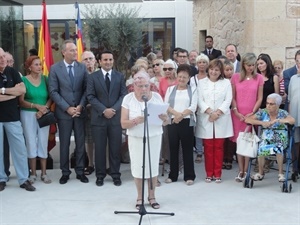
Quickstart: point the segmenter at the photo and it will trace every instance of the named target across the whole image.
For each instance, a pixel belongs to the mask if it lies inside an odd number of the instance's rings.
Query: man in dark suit
[[[228,44],[225,48],[225,54],[227,58],[228,59],[233,63],[234,67],[234,71],[235,73],[239,73],[240,71],[240,63],[237,59],[238,54],[237,50],[237,46],[233,44]]]
[[[124,75],[112,69],[114,61],[112,52],[109,51],[100,52],[99,61],[101,69],[93,73],[88,76],[87,95],[88,100],[92,107],[91,114],[92,135],[95,143],[95,155],[96,185],[101,187],[104,183],[104,179],[106,176],[106,150],[107,142],[108,140],[109,154],[110,175],[113,179],[114,186],[120,186],[122,183],[120,177],[121,177],[120,170],[120,153],[122,141],[122,130],[120,122],[121,106],[122,101],[127,92],[125,84]]]
[[[209,35],[205,37],[205,48],[207,48],[203,51],[201,52],[208,56],[210,60],[216,59],[217,58],[222,55],[222,52],[219,50],[213,48],[213,37]]]
[[[84,140],[85,132],[85,110],[84,110],[86,103],[86,85],[88,72],[85,65],[77,62],[77,48],[72,40],[66,40],[62,45],[62,53],[65,59],[51,66],[49,77],[49,90],[51,98],[56,103],[55,114],[58,121],[60,148],[60,167],[62,171],[62,176],[59,180],[60,184],[65,184],[69,179],[71,172],[69,168],[69,151],[71,135],[73,129],[75,138],[76,150],[76,165],[75,170],[77,179],[84,183],[88,183],[88,178],[84,175],[85,159],[85,138]]]
[[[300,50],[298,50],[295,54],[295,64],[296,62],[295,66],[292,67],[283,71],[284,82],[285,90],[285,91],[288,95],[288,89],[291,77],[296,74],[299,73],[300,73]]]

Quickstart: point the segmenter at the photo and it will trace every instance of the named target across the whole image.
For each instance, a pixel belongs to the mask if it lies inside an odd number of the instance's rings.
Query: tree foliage
[[[91,43],[95,44],[98,51],[105,50],[109,50],[114,53],[115,65],[116,69],[124,73],[127,70],[129,62],[129,58],[134,56],[141,45],[143,36],[142,29],[142,19],[138,17],[139,8],[130,8],[123,4],[111,4],[103,6],[86,5],[86,11],[82,14],[84,15],[87,27],[86,31]]]

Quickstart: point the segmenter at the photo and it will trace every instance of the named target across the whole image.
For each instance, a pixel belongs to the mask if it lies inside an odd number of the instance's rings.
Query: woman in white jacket
[[[224,79],[223,68],[223,64],[218,58],[209,63],[208,72],[208,77],[201,80],[198,85],[198,110],[201,110],[197,114],[196,136],[203,139],[204,148],[206,177],[205,181],[209,183],[213,180],[217,183],[221,183],[222,167],[224,143],[225,138],[233,136],[233,129],[230,111],[230,106],[232,99],[232,90],[230,82],[228,79]]]

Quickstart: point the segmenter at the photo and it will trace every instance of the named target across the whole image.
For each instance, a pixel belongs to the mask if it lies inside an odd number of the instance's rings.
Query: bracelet
[[[232,110],[237,110],[237,107],[233,107],[235,108],[232,108]]]
[[[32,102],[30,108],[33,108],[33,104]]]
[[[5,87],[2,87],[1,90],[1,94],[4,95],[5,95]]]

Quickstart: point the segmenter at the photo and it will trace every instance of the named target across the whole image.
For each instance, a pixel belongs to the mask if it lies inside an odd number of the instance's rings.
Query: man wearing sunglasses
[[[13,162],[15,168],[19,183],[20,187],[28,191],[35,191],[35,187],[32,186],[28,179],[29,173],[27,157],[27,152],[21,124],[18,106],[18,97],[26,92],[25,87],[18,72],[12,68],[7,66],[7,61],[6,56],[4,50],[0,47],[0,85],[1,89],[0,100],[0,150],[0,191],[4,191],[8,178],[5,172],[3,161],[4,160],[3,141],[3,133],[5,129],[5,133],[6,132],[12,156]]]

